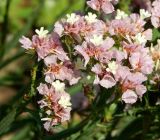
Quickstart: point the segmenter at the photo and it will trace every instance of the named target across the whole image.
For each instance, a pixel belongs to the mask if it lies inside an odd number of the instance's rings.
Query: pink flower
[[[136,87],[136,92],[139,97],[142,97],[143,95],[147,90],[147,88],[143,85],[139,85],[137,86]]]
[[[91,0],[87,2],[88,6],[95,10],[100,11],[101,9],[104,13],[109,14],[113,12],[114,10],[114,8],[111,2],[112,1],[114,0]]]
[[[107,89],[112,87],[116,85],[116,81],[115,80],[112,76],[108,74],[108,76],[106,73],[106,76],[105,74],[101,80],[98,76],[95,77],[94,84],[98,85],[96,84],[98,84]]]
[[[151,74],[153,70],[153,66],[154,68],[152,57],[147,54],[148,53],[142,52],[134,52],[136,53],[132,53],[130,58],[129,59],[131,65],[134,70],[141,72],[145,74]]]
[[[62,92],[56,91],[56,87],[53,86],[49,87],[45,84],[42,84],[42,82],[38,88],[37,87],[38,92],[42,95],[42,100],[38,101],[38,105],[39,104],[41,109],[44,109],[45,113],[45,117],[40,120],[44,121],[44,128],[48,131],[50,130],[52,126],[57,125],[59,123],[61,123],[70,119],[71,104],[70,101],[70,95],[63,90],[60,91]]]
[[[160,0],[155,0],[152,4],[153,8],[152,6],[151,12],[152,14],[151,19],[152,25],[156,28],[160,27]]]
[[[55,54],[60,60],[65,61],[63,60],[68,60],[68,57],[64,51],[62,47],[60,42],[59,37],[56,33],[53,33],[53,34],[46,36],[48,37],[43,38],[39,38],[37,35],[33,36],[32,40],[33,46],[36,50],[38,54],[39,59],[44,59],[47,55],[51,54]]]
[[[73,66],[72,65],[70,62],[66,61],[63,63],[52,63],[52,60],[51,62],[50,59],[45,63],[49,66],[48,67],[46,70],[45,75],[45,81],[49,83],[51,83],[56,79],[62,80],[62,81],[66,80],[69,81],[70,85],[76,84],[79,80],[80,78],[77,73],[77,72],[72,69]],[[51,63],[49,63],[50,61]]]
[[[84,57],[85,61],[85,66],[87,65],[91,57],[92,58],[93,58],[100,61],[101,62],[105,62],[103,61],[107,62],[110,58],[111,60],[112,53],[107,51],[113,46],[114,42],[114,40],[113,39],[108,37],[104,40],[100,38],[96,38],[96,35],[94,38],[90,37],[86,38],[87,42],[83,42],[82,46],[79,45],[75,47],[75,50]]]
[[[126,101],[124,102],[127,103],[131,103],[131,104],[136,102],[138,97],[141,98],[146,91],[146,87],[143,85],[142,84],[143,82],[147,80],[147,79],[142,73],[136,72],[138,73],[127,73],[129,74],[124,77],[126,78],[121,77],[120,83],[123,95],[122,96],[122,100]]]
[[[125,103],[132,104],[136,102],[138,97],[137,96],[135,92],[131,90],[127,90],[127,91],[123,93],[122,98],[122,99]]]
[[[39,37],[38,35],[34,35],[32,38],[32,41],[31,41],[27,38],[23,36],[20,40],[20,43],[22,43],[22,47],[28,50],[29,49],[33,49],[37,52],[38,56],[38,60],[43,59],[47,56],[53,54],[57,56],[61,61],[68,60],[69,60],[68,56],[66,54],[63,49],[61,45],[61,42],[60,42],[58,34],[54,33],[47,35],[43,37]]]
[[[22,45],[22,47],[28,50],[29,49],[34,49],[32,47],[32,43],[30,39],[25,37],[26,36],[22,36],[22,37],[19,41]]]
[[[121,36],[125,38],[127,35],[132,36],[134,36],[137,32],[136,28],[135,28],[134,24],[132,24],[129,18],[124,18],[126,19],[122,19],[118,20],[120,19],[112,20],[109,24],[109,25],[108,29],[110,34],[112,35],[116,35]]]
[[[95,77],[94,84],[98,85],[96,84],[98,84],[102,86],[103,87],[107,88],[107,89],[112,87],[116,85],[116,81],[110,72],[107,72],[106,69],[105,69],[101,66],[98,64],[96,64],[96,66],[95,64],[93,68],[92,66],[92,72],[93,72],[97,75]]]

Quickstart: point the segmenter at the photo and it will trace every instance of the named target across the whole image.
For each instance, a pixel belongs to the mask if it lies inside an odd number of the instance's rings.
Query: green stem
[[[29,94],[30,98],[31,97],[36,95],[35,86],[36,77],[38,68],[38,67],[37,63],[33,68],[31,75],[32,77],[31,82],[31,86]]]
[[[69,137],[71,135],[75,133],[76,133],[84,128],[88,123],[91,118],[92,117],[89,117],[87,118],[83,121],[79,123],[79,124],[72,128],[70,128],[59,133],[55,134],[56,135],[46,137],[45,140],[54,140],[55,139],[56,140]]]
[[[2,33],[1,42],[0,55],[0,59],[2,59],[3,58],[5,49],[4,44],[5,43],[8,30],[8,15],[10,6],[11,0],[7,0],[6,5],[5,11],[4,20],[2,24]]]

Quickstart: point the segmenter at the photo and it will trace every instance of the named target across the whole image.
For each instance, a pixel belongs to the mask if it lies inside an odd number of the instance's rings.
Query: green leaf
[[[142,118],[140,117],[139,117],[128,116],[124,117],[121,119],[120,120],[116,127],[116,129],[114,131],[114,135],[117,136],[117,140],[130,139],[136,134],[140,132],[142,129]]]
[[[31,140],[31,139],[33,136],[31,132],[30,134],[31,130],[31,125],[28,125],[26,126],[15,134],[10,140]]]
[[[156,40],[160,38],[160,31],[157,29],[155,28],[152,30],[153,34],[152,41],[156,43],[158,43],[154,41],[158,41]]]
[[[11,125],[15,119],[16,115],[16,108],[15,108],[5,116],[0,122],[0,135],[1,135],[9,130],[9,129]]]
[[[82,89],[82,83],[79,83],[67,89],[67,92],[71,95],[73,95],[80,92]]]

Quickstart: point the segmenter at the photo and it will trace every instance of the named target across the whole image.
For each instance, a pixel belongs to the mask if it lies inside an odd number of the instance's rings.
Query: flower
[[[35,31],[39,37],[39,38],[43,38],[46,37],[49,31],[48,30],[44,30],[44,27],[41,27],[40,30],[36,29]]]
[[[151,10],[151,15],[152,13],[151,19],[152,25],[156,28],[160,27],[160,0],[155,0],[154,2],[153,0],[152,6],[153,6]]]
[[[127,90],[127,91],[123,93],[122,98],[122,99],[125,103],[132,104],[136,102],[138,97],[137,96],[135,92],[131,90]]]
[[[102,10],[105,14],[109,14],[113,12],[114,10],[114,8],[111,2],[114,0],[89,0],[91,1],[87,1],[88,6],[97,11],[98,11]]]
[[[141,72],[145,74],[151,74],[153,70],[153,61],[151,57],[150,57],[148,53],[144,52],[134,52],[136,53],[132,53],[129,59],[129,61],[132,67],[135,71],[137,71]],[[145,51],[145,49],[142,50]]]
[[[123,19],[129,16],[125,13],[125,12],[118,9],[117,11],[117,15],[116,15],[115,19]]]
[[[132,38],[134,39],[136,43],[141,44],[145,44],[147,41],[146,37],[142,34],[140,33],[139,33],[134,37]]]
[[[75,49],[77,53],[82,55],[83,56],[85,61],[84,65],[85,67],[88,63],[91,57],[92,58],[93,58],[100,61],[101,62],[105,62],[105,63],[111,58],[112,54],[112,52],[108,51],[114,44],[115,43],[113,39],[109,37],[107,37],[102,43],[102,36],[97,38],[96,37],[98,36],[95,36],[93,37],[97,39],[95,41],[93,38],[86,39],[88,40],[86,41],[88,42],[84,41],[81,46],[79,45],[76,46]],[[95,45],[99,45],[100,46],[95,46]],[[94,43],[91,43],[92,42]]]
[[[150,51],[152,57],[154,62],[155,62],[155,70],[158,70],[160,67],[160,39],[158,39],[157,44],[157,45],[153,47],[153,45],[151,46]]]
[[[96,46],[98,46],[102,44],[103,42],[103,36],[101,35],[92,35],[94,36],[90,38],[90,42],[94,44]]]
[[[150,17],[151,17],[151,14],[147,11],[144,9],[140,9],[140,18],[143,19]]]
[[[114,74],[116,74],[116,72],[118,68],[118,63],[117,65],[115,61],[112,61],[108,63],[108,68],[105,70]]]
[[[48,66],[44,74],[45,76],[45,80],[47,83],[54,84],[56,86],[61,85],[62,88],[63,86],[63,84],[58,82],[58,80],[56,83],[52,83],[57,79],[62,81],[66,80],[68,81],[70,85],[76,84],[79,80],[80,78],[78,74],[75,74],[77,73],[73,70],[75,69],[72,69],[72,65],[71,62],[67,61],[61,63],[57,63],[57,61],[54,63],[53,63],[50,61],[49,60],[47,64]],[[59,90],[59,87],[57,87],[57,90]]]
[[[111,76],[107,71],[106,72],[104,68],[98,64],[94,65],[92,68],[92,72],[95,72],[96,75],[95,76],[94,84],[98,85],[96,84],[98,84],[102,86],[103,87],[107,88],[107,89],[112,87],[116,85],[116,81],[113,76]]]
[[[40,83],[39,87],[37,87],[38,92],[42,95],[42,100],[38,101],[38,103],[40,106],[40,108],[46,110],[44,114],[43,115],[44,117],[40,119],[43,121],[44,121],[44,127],[48,132],[51,128],[51,127],[70,119],[71,104],[70,99],[70,95],[63,90],[64,91],[59,91],[57,92],[55,87],[53,86],[49,87],[45,84]]]
[[[52,82],[52,86],[54,87],[56,92],[63,92],[65,88],[65,84],[64,83],[59,81],[59,80],[54,81],[56,82]]]
[[[73,24],[79,20],[79,16],[78,16],[74,13],[69,14],[65,15],[67,16],[67,20],[66,21],[71,24]]]
[[[89,23],[93,23],[97,22],[97,15],[96,14],[92,14],[90,11],[86,17],[85,15],[85,20]]]
[[[66,108],[71,106],[70,97],[71,96],[61,96],[60,100],[57,102],[64,108]]]
[[[33,49],[31,40],[30,39],[25,37],[26,36],[21,36],[23,37],[19,39],[19,41],[22,45],[22,47],[28,50],[29,49]]]

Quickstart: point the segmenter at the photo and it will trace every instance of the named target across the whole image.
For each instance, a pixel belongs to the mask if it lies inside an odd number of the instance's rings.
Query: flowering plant
[[[115,112],[118,112],[118,104],[124,107],[120,114],[136,108],[133,107],[137,105],[144,106],[149,104],[145,97],[152,92],[153,89],[158,91],[158,86],[160,79],[159,74],[160,64],[160,50],[159,39],[157,45],[154,47],[152,35],[153,30],[160,27],[160,14],[159,10],[160,0],[155,0],[145,9],[140,9],[138,13],[132,13],[130,14],[115,8],[119,1],[117,0],[87,0],[88,10],[85,15],[73,13],[67,15],[55,23],[53,31],[49,31],[41,27],[40,30],[36,29],[34,34],[31,39],[24,36],[19,40],[22,45],[22,47],[28,51],[32,51],[36,57],[36,64],[33,70],[32,78],[34,79],[31,87],[31,93],[27,96],[31,97],[38,96],[36,101],[40,111],[39,113],[44,127],[47,133],[55,133],[57,127],[63,126],[72,119],[71,110],[77,105],[73,97],[73,101],[71,103],[71,97],[72,89],[74,88],[79,89],[73,94],[80,94],[84,93],[80,109],[84,110],[85,114],[84,120],[72,131],[70,128],[61,132],[53,135],[62,138],[69,136],[74,133],[90,126],[95,122],[102,125],[106,122],[110,123],[114,117]],[[36,76],[38,70],[40,73],[40,77]],[[34,85],[34,81],[37,81],[37,85]],[[79,97],[75,100],[81,100]],[[74,136],[78,139],[79,136]]]

